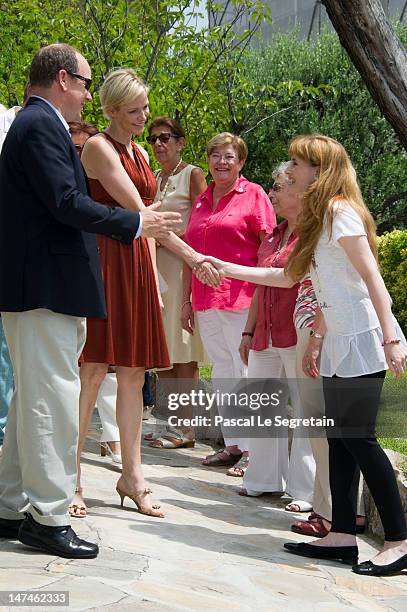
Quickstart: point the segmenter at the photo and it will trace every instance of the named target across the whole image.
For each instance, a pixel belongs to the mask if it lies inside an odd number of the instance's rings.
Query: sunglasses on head
[[[74,73],[66,69],[65,69],[67,73],[71,76],[80,80],[84,82],[86,91],[89,91],[92,83],[92,79],[90,78],[85,77],[76,73]]]
[[[157,135],[148,136],[146,139],[149,144],[154,145],[158,139],[159,141],[163,143],[167,143],[172,138],[177,139],[180,137],[176,135],[171,133],[165,132],[163,132]]]

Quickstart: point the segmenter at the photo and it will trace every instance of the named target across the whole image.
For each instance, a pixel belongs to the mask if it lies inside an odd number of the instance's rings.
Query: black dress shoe
[[[18,539],[18,535],[19,529],[24,519],[16,520],[12,520],[8,519],[0,518],[0,538]]]
[[[56,556],[73,559],[86,558],[95,558],[99,551],[97,544],[88,542],[79,538],[69,525],[59,527],[45,526],[35,521],[31,515],[28,513],[26,518],[22,523],[19,531],[18,538],[23,544],[34,547]]]
[[[407,554],[389,564],[383,565],[376,565],[371,561],[367,561],[359,564],[352,567],[352,571],[356,573],[361,575],[372,576],[387,576],[399,573],[403,570],[407,570]]]
[[[358,546],[340,546],[336,547],[312,545],[305,543],[285,543],[284,547],[288,552],[305,557],[339,561],[345,564],[354,565],[358,558]]]

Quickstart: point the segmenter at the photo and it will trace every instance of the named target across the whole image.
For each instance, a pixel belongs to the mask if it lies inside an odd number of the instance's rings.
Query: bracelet
[[[250,332],[242,332],[241,336],[243,337],[246,336],[253,337],[254,335],[254,333]]]
[[[188,304],[191,304],[191,301],[189,300],[185,301],[184,301],[181,306],[181,308],[182,310],[184,306]]]
[[[322,340],[324,336],[319,333],[313,328],[311,328],[310,331],[310,337],[313,337],[319,340]]]
[[[389,345],[395,344],[399,344],[400,343],[400,339],[390,339],[388,340],[383,340],[382,344],[382,347]]]

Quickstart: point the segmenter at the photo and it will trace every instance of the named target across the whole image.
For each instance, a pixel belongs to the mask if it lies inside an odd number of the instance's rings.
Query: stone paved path
[[[282,551],[283,542],[304,539],[288,530],[293,519],[300,516],[284,511],[284,500],[272,495],[259,498],[243,498],[237,495],[240,479],[228,477],[221,470],[202,468],[199,460],[209,448],[201,444],[197,448],[172,451],[162,451],[144,447],[144,462],[147,479],[167,515],[165,520],[146,517],[135,512],[129,499],[125,503],[126,509],[122,510],[114,487],[120,472],[107,461],[98,456],[97,441],[89,438],[83,464],[86,499],[90,510],[87,520],[74,519],[74,526],[81,536],[100,542],[101,552],[97,559],[86,561],[65,560],[29,550],[19,543],[0,541],[0,589],[69,590],[71,610],[95,610],[128,612],[189,611],[271,612],[283,609],[289,612],[329,612],[361,610],[369,612],[388,610],[405,611],[407,607],[407,576],[386,578],[365,578],[352,574],[349,567],[334,563],[298,558]],[[360,540],[360,559],[367,559],[373,553],[373,543],[363,536]],[[63,610],[68,608],[0,608],[0,610]]]

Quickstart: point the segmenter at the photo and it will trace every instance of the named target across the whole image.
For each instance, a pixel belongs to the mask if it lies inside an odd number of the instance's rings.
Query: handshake
[[[211,287],[218,287],[225,275],[224,272],[224,262],[214,257],[201,255],[196,252],[196,259],[192,266],[192,270],[199,281]]]

